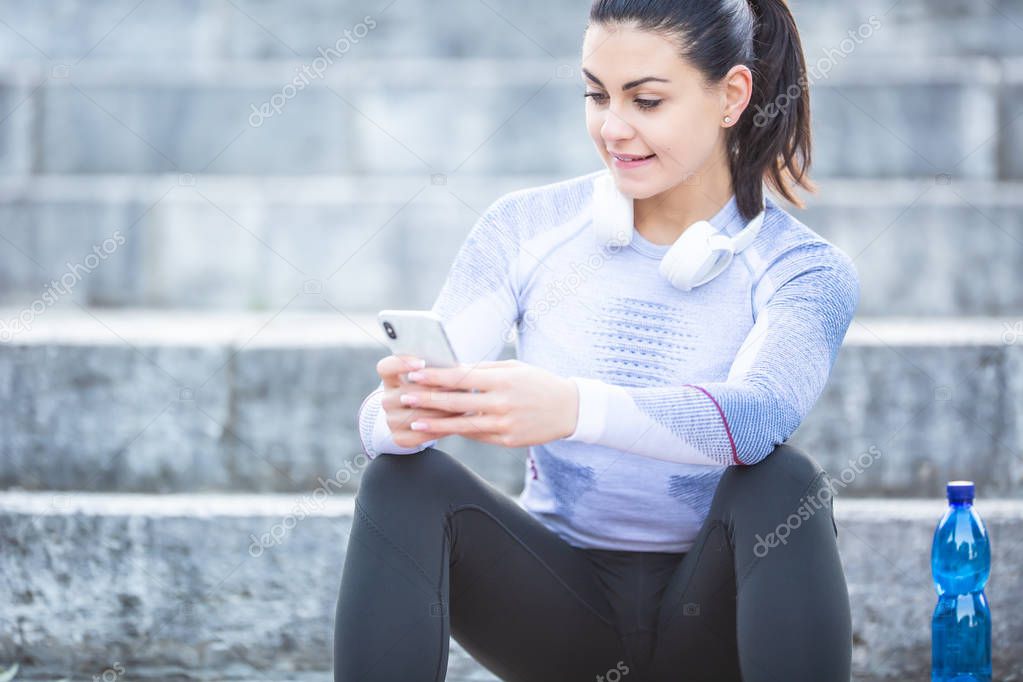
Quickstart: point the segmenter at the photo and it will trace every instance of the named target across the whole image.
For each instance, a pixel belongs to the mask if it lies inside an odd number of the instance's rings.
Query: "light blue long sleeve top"
[[[820,397],[859,302],[859,277],[850,257],[767,198],[764,222],[755,240],[715,279],[686,293],[673,287],[657,270],[670,245],[657,245],[636,232],[626,248],[601,249],[592,226],[594,182],[603,170],[509,193],[494,201],[472,227],[431,310],[440,315],[460,363],[497,359],[506,343],[515,340],[517,359],[572,379],[579,390],[577,429],[565,438],[530,447],[524,466],[525,487],[515,501],[568,543],[578,547],[653,552],[689,552],[706,517],[719,480],[727,467],[755,465],[790,437]],[[357,421],[367,456],[383,453],[411,455],[437,443],[435,439],[412,449],[395,445],[380,403],[382,384],[362,402]],[[731,237],[746,226],[733,196],[708,222]]]

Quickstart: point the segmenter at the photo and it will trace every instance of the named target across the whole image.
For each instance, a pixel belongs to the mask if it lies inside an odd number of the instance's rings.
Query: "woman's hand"
[[[509,447],[521,447],[545,443],[569,436],[575,431],[578,412],[578,392],[572,380],[518,360],[506,360],[459,365],[453,368],[427,368],[411,373],[408,378],[416,387],[400,391],[399,401],[405,405],[440,412],[440,417],[424,413],[408,425],[411,430],[430,439],[456,434],[478,441]]]
[[[418,419],[450,416],[450,413],[432,409],[415,409],[402,405],[399,400],[399,394],[418,390],[417,385],[406,382],[404,376],[406,372],[417,369],[418,365],[413,364],[419,359],[409,355],[390,355],[381,359],[377,364],[376,369],[385,387],[381,401],[381,406],[384,411],[395,444],[402,447],[417,447],[423,443],[433,439],[437,436],[409,429],[409,424]],[[447,389],[434,389],[440,395]]]

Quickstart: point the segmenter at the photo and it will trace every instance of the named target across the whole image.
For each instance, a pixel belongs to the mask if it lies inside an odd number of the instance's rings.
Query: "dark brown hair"
[[[753,84],[750,102],[736,124],[728,129],[726,138],[731,178],[739,210],[748,219],[758,213],[761,207],[764,181],[788,201],[801,208],[804,204],[795,193],[796,186],[812,192],[816,190],[808,175],[811,159],[811,134],[809,96],[804,54],[795,22],[785,0],[594,0],[589,15],[589,23],[607,26],[633,23],[640,29],[665,35],[680,47],[680,56],[702,73],[707,82],[718,82],[735,64],[746,64],[752,72]]]

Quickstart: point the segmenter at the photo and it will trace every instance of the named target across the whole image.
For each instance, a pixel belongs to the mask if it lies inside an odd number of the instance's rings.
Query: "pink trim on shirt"
[[[745,464],[738,458],[735,444],[728,424],[722,409],[716,400],[711,394],[701,387],[690,384],[685,384],[685,386],[694,388],[704,393],[713,403],[717,409],[724,425],[728,437],[732,452],[733,460],[737,465],[743,465]]]

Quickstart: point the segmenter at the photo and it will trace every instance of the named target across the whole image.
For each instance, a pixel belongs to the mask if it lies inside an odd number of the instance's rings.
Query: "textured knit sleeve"
[[[725,381],[652,387],[623,387],[584,377],[572,377],[579,389],[579,414],[576,429],[566,440],[592,443],[657,459],[686,463],[714,465],[753,465],[768,456],[776,446],[788,439],[820,397],[859,302],[859,278],[851,258],[829,243],[816,242],[793,247],[773,260],[754,286],[754,325],[737,352]]]
[[[499,357],[505,345],[514,341],[519,312],[515,270],[519,250],[515,214],[517,193],[512,192],[495,201],[474,224],[460,248],[431,310],[440,316],[459,363],[472,363],[493,360]],[[377,388],[363,401],[358,414],[359,432],[365,452],[372,458],[381,453],[402,454],[417,453],[436,444],[437,440],[428,441],[416,447],[404,448],[395,444],[381,404],[384,388],[381,381]]]

